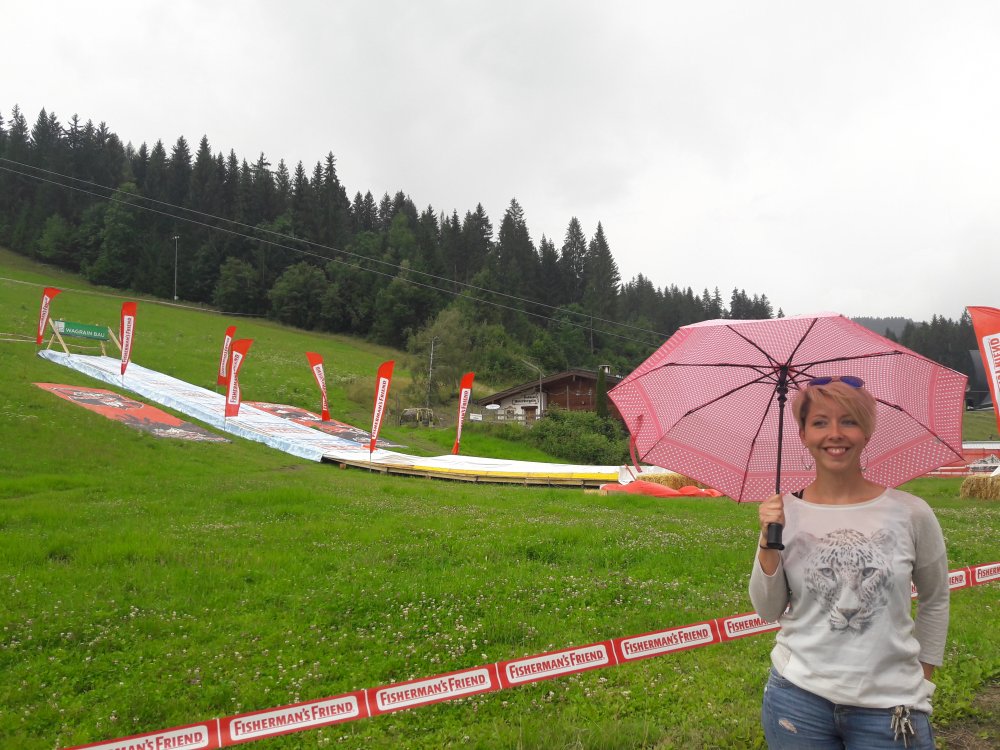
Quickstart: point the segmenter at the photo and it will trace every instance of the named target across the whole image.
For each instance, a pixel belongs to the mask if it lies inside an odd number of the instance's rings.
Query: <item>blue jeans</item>
[[[904,746],[903,738],[894,739],[894,733],[891,725],[892,709],[875,709],[835,704],[794,685],[772,669],[764,693],[762,708],[762,723],[769,750],[902,750]],[[910,750],[932,750],[935,746],[932,730],[927,713],[912,710],[909,717],[916,735],[907,737],[906,747]]]

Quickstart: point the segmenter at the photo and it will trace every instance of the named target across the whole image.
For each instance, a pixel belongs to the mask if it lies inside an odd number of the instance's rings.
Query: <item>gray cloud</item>
[[[4,116],[16,102],[31,122],[40,108],[102,121],[132,143],[208,138],[214,149],[310,167],[332,150],[348,192],[407,192],[420,207],[463,213],[481,201],[497,227],[512,196],[522,204],[534,240],[545,234],[560,244],[570,217],[577,216],[589,237],[601,221],[625,280],[641,272],[655,283],[765,294],[788,314],[833,310],[850,315],[959,316],[966,304],[998,305],[996,288],[982,267],[996,254],[1000,107],[994,80],[1000,67],[1000,5],[981,0],[950,6],[929,2],[838,3],[510,2],[501,5],[451,2],[302,3],[105,2],[99,8],[61,1],[7,8],[6,60],[0,87]]]

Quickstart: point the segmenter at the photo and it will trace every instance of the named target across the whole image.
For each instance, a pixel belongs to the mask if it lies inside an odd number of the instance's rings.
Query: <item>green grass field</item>
[[[995,411],[966,412],[963,421],[963,438],[968,441],[995,441],[1000,439],[999,431]]]
[[[36,357],[34,343],[0,342],[0,576],[5,598],[0,623],[0,748],[66,747],[352,691],[565,647],[750,611],[747,581],[756,535],[756,507],[723,499],[657,499],[588,494],[578,490],[474,485],[378,475],[302,461],[254,443],[197,444],[157,439],[95,415],[33,387],[32,382],[99,384]],[[764,746],[757,715],[772,637],[764,635],[608,669],[250,744],[260,748],[740,748]],[[342,338],[297,332],[255,320],[236,323],[255,342],[242,384],[246,398],[315,407],[315,390],[302,351],[324,352],[335,417],[366,427],[374,367],[395,353]],[[955,592],[946,666],[938,672],[935,721],[944,726],[968,713],[976,692],[1000,675],[1000,587],[994,584]],[[141,303],[134,361],[211,388],[223,320],[214,314]],[[1000,560],[1000,505],[958,499],[959,479],[923,479],[906,486],[932,503],[946,532],[951,567]],[[31,333],[35,328],[40,287],[0,280],[0,332]],[[57,299],[57,314],[83,322],[116,324],[121,298],[66,293]],[[0,277],[86,290],[84,283],[0,253]],[[387,426],[386,436],[433,454],[450,440]],[[464,431],[462,448],[472,453],[505,450]]]

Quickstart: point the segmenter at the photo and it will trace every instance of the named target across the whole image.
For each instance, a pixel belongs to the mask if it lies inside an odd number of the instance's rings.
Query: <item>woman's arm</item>
[[[915,541],[915,559],[912,579],[917,591],[918,599],[914,635],[920,645],[919,658],[924,668],[925,677],[937,665],[942,665],[949,622],[950,597],[947,554],[940,525],[929,507],[914,519]]]
[[[765,549],[767,524],[773,522],[784,524],[783,501],[780,495],[776,495],[761,504],[759,511],[760,529],[757,553],[752,570],[749,588],[749,593],[756,612],[764,619],[770,622],[776,621],[786,609],[789,599],[787,579],[782,568],[781,556],[778,550]]]

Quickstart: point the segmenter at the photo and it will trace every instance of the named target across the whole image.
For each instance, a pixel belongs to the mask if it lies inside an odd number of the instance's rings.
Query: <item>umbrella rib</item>
[[[889,408],[893,409],[905,415],[929,434],[933,436],[949,449],[957,458],[964,458],[964,453],[960,450],[956,450],[954,446],[942,439],[938,433],[918,419],[911,413],[907,410],[896,404],[889,402],[875,396],[875,401]]]
[[[766,421],[771,408],[775,401],[776,391],[771,393],[771,395],[750,445],[750,449],[748,453],[748,461],[744,469],[742,481],[740,487],[739,497],[742,498],[746,487],[747,478],[749,473],[749,459],[753,454],[761,431]]]
[[[715,403],[728,397],[733,394],[750,386],[765,382],[770,373],[763,373],[760,377],[742,384],[732,389],[694,407],[688,411],[677,420],[678,422],[683,419]]]
[[[818,319],[813,318],[808,327],[797,343],[785,364],[790,367],[795,355],[798,351],[817,323]]]
[[[789,369],[794,370],[796,375],[801,376],[801,379],[797,377],[792,379],[797,386],[808,377],[812,378],[808,372],[810,368],[820,365],[838,362],[848,362],[871,359],[875,358],[900,355],[900,351],[891,351],[889,352],[880,352],[830,358],[803,363],[799,363]]]
[[[755,342],[735,329],[730,324],[725,327],[741,338],[762,354],[771,363],[772,367],[778,365],[777,360]],[[810,330],[812,326],[810,325]]]

